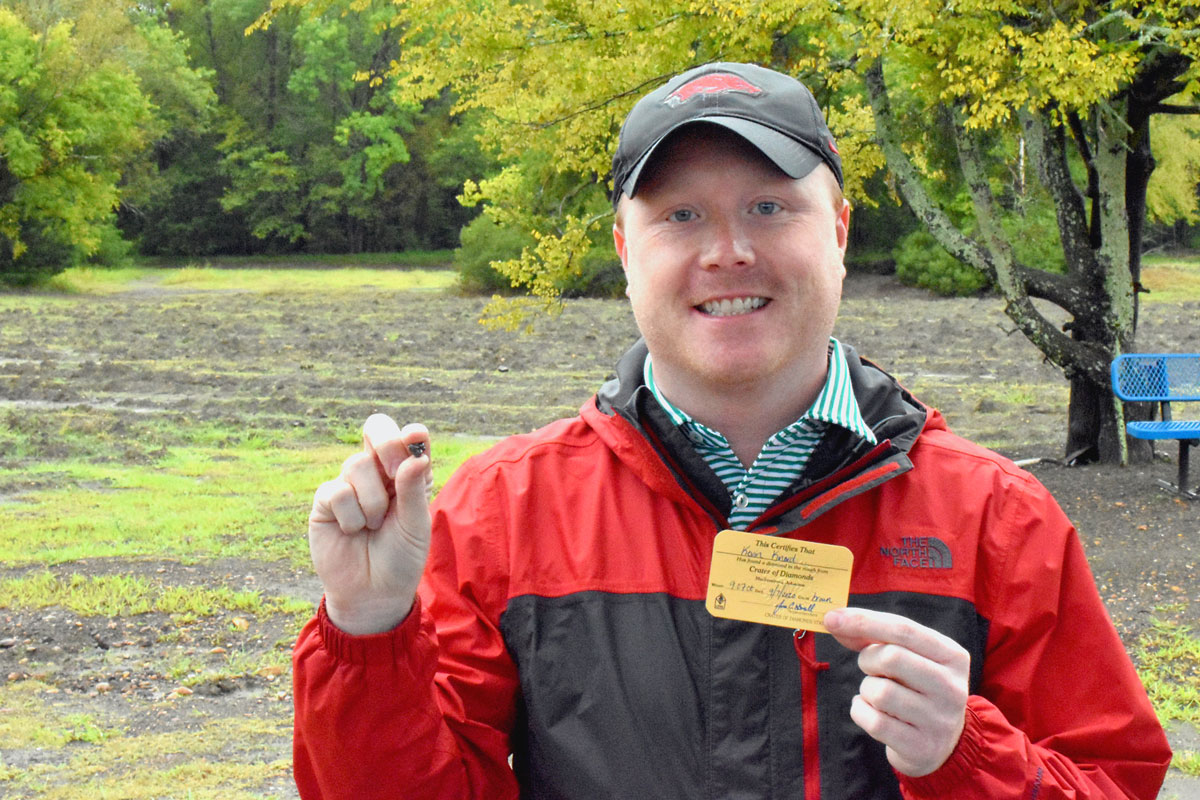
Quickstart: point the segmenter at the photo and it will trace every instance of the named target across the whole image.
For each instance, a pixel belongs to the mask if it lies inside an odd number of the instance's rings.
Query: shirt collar
[[[795,437],[801,433],[807,420],[840,426],[872,444],[877,444],[877,439],[863,418],[854,393],[842,346],[836,338],[830,336],[829,365],[826,381],[812,405],[800,418],[774,435],[773,440]],[[697,445],[712,447],[729,446],[723,434],[696,421],[669,401],[654,382],[651,356],[647,354],[644,366],[644,381],[657,401],[673,422],[684,430]]]

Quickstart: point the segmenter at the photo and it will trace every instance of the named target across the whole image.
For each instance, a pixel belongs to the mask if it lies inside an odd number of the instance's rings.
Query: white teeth
[[[700,307],[707,314],[720,317],[738,315],[748,313],[765,305],[767,299],[760,297],[745,297],[747,298],[726,299],[702,303]]]

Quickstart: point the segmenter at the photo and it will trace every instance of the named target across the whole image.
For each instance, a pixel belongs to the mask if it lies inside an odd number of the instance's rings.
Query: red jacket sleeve
[[[963,736],[951,757],[936,773],[916,779],[901,776],[902,795],[911,799],[940,797],[1041,800],[1093,798],[1155,800],[1167,770],[1172,753],[1140,680],[1103,605],[1077,535],[1067,518],[1039,485],[1028,492],[1014,492],[1001,516],[1012,538],[990,537],[995,549],[983,556],[992,562],[981,591],[989,597],[991,626],[980,694],[969,699]],[[1096,692],[1096,675],[1105,690]]]
[[[506,556],[496,552],[498,538],[482,535],[491,521],[483,518],[493,506],[477,497],[468,501],[460,496],[465,481],[451,481],[438,497],[430,557],[416,603],[408,618],[392,631],[368,636],[349,636],[331,623],[323,606],[302,631],[293,654],[295,779],[303,800],[363,800],[403,798],[407,800],[510,800],[519,794],[508,760],[518,686],[516,670],[498,629],[505,588]],[[458,565],[470,563],[491,570],[486,574],[461,574]],[[473,554],[471,559],[458,558],[463,549]]]

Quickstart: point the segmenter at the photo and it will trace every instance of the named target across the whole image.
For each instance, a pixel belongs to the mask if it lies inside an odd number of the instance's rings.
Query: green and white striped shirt
[[[658,402],[672,420],[690,440],[697,451],[729,490],[732,500],[732,510],[728,521],[733,528],[743,529],[769,507],[780,494],[799,477],[829,425],[839,425],[873,444],[878,441],[863,419],[854,395],[842,347],[837,339],[831,337],[829,368],[825,384],[811,407],[796,421],[770,437],[748,471],[740,462],[723,434],[698,422],[672,404],[659,390],[654,381],[651,356],[647,356],[644,368],[644,380]]]

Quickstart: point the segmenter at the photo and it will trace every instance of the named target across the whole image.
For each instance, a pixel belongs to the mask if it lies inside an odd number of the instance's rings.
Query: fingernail
[[[826,628],[836,627],[841,624],[845,617],[844,613],[840,610],[831,610],[824,615],[823,622]]]

